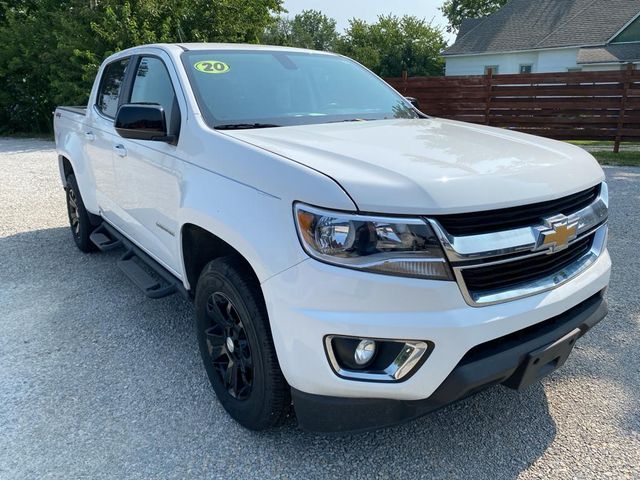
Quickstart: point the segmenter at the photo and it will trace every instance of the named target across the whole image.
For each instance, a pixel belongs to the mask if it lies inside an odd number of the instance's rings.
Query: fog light
[[[334,373],[342,378],[356,380],[382,382],[400,382],[408,378],[426,361],[434,347],[434,342],[415,340],[377,339],[364,339],[360,337],[353,337],[333,335],[327,335],[324,339],[327,356]]]
[[[369,339],[365,339],[360,341],[354,353],[354,359],[357,365],[362,366],[366,365],[371,362],[376,352],[376,342]]]

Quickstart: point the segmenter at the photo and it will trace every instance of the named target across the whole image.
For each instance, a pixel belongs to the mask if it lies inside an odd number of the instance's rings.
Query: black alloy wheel
[[[253,380],[253,365],[250,346],[245,329],[237,309],[229,298],[223,292],[215,292],[207,298],[206,314],[212,325],[205,332],[209,358],[230,396],[238,400],[245,400],[251,392]]]
[[[238,256],[227,256],[210,261],[203,269],[197,282],[195,296],[196,324],[199,347],[205,369],[213,390],[224,409],[240,424],[252,430],[263,430],[282,424],[287,418],[291,408],[290,389],[279,366],[273,341],[268,314],[260,284],[249,264]]]

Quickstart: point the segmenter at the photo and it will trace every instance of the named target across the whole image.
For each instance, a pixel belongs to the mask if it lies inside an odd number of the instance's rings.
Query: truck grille
[[[574,278],[591,267],[606,250],[608,209],[608,185],[604,182],[594,187],[557,200],[498,210],[459,215],[440,216],[429,220],[442,245],[465,301],[472,306],[485,306],[538,294],[558,287]],[[568,234],[570,225],[574,232]]]
[[[463,214],[448,215],[436,217],[439,222],[448,233],[455,236],[476,235],[518,228],[538,224],[542,218],[559,214],[570,215],[593,203],[600,193],[601,184],[581,192],[559,199],[546,202],[532,204],[524,206],[488,211]]]
[[[463,269],[462,274],[466,286],[471,292],[476,293],[514,288],[522,284],[526,284],[549,276],[558,273],[581,258],[591,249],[593,242],[593,234],[587,237],[577,241],[564,250],[553,254],[546,254],[533,256],[500,264],[495,264],[484,267],[471,268]]]

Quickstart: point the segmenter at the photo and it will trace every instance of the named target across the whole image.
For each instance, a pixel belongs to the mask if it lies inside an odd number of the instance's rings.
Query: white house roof
[[[455,55],[479,53],[494,53],[512,51],[541,49],[568,46],[590,46],[604,45],[640,13],[640,0],[511,0],[500,10],[486,17],[463,23],[456,42],[444,52],[444,55]]]

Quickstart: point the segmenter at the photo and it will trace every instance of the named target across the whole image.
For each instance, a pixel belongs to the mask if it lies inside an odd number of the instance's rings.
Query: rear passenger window
[[[131,94],[130,103],[149,103],[158,104],[162,106],[165,112],[168,130],[169,134],[176,134],[179,128],[179,123],[180,119],[176,96],[169,74],[162,60],[155,57],[143,57],[140,61],[135,77]]]
[[[109,117],[114,118],[117,112],[121,92],[127,67],[129,63],[129,58],[125,58],[111,63],[105,67],[97,98],[97,105],[100,111],[105,115]]]

